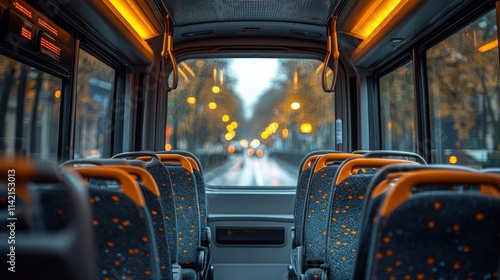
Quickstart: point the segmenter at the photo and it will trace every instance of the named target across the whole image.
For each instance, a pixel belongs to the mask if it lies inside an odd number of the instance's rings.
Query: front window
[[[178,89],[169,92],[165,150],[180,149],[190,151],[197,155],[202,162],[208,184],[216,185],[247,186],[296,186],[298,168],[303,157],[310,151],[320,149],[333,149],[336,145],[335,129],[334,94],[323,92],[321,85],[321,62],[314,60],[276,59],[200,59],[181,62],[178,66],[180,79]]]

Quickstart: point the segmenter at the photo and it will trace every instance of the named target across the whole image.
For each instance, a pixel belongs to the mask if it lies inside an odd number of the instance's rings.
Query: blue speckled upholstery
[[[327,234],[328,214],[333,184],[332,183],[339,166],[337,165],[329,165],[312,174],[306,197],[304,217],[303,246],[304,248],[304,267],[309,267],[325,263],[326,238]]]
[[[367,274],[371,279],[449,279],[495,279],[498,275],[498,263],[500,259],[500,199],[492,197],[483,196],[472,192],[461,193],[444,191],[438,192],[420,193],[412,197],[375,225],[375,231],[369,256],[370,262]]]
[[[93,216],[94,237],[96,245],[97,266],[96,279],[118,279],[122,278],[143,279],[158,279],[160,275],[160,268],[158,262],[158,256],[155,239],[153,235],[152,222],[146,207],[140,207],[124,194],[119,191],[103,187],[98,180],[89,180],[90,202],[92,206]]]
[[[160,268],[160,273],[161,279],[167,280],[172,278],[172,267],[171,258],[167,241],[166,233],[165,228],[163,211],[158,197],[152,192],[147,188],[144,185],[140,184],[141,190],[147,205],[152,222],[153,234],[155,238],[157,247],[158,255],[158,260]]]
[[[169,249],[172,264],[173,263],[177,263],[177,256],[178,252],[177,245],[178,240],[177,231],[177,221],[175,209],[175,203],[173,197],[173,193],[171,180],[166,168],[161,162],[153,159],[148,164],[146,168],[148,172],[152,175],[157,185],[160,192],[160,204],[162,208],[164,217],[164,223],[167,235],[167,242]]]
[[[195,179],[196,187],[197,191],[200,215],[200,228],[202,232],[201,236],[203,245],[207,245],[207,243],[210,237],[207,236],[207,229],[206,231],[207,226],[208,204],[205,188],[205,184],[202,172],[198,170],[193,170],[193,174]]]
[[[197,192],[193,174],[187,170],[180,166],[167,166],[168,171],[171,179],[173,192],[176,208],[178,231],[178,263],[183,267],[189,267],[197,264],[198,248],[200,245],[200,218]]]
[[[326,257],[329,266],[328,273],[328,279],[351,279],[357,252],[358,242],[358,235],[361,224],[362,210],[366,191],[374,174],[353,174],[341,182],[336,186],[334,195],[331,197],[328,231],[328,241]]]
[[[312,172],[313,168],[310,167],[300,173],[296,192],[294,208],[294,217],[295,239],[294,241],[295,245],[302,245],[303,235],[302,229],[303,225],[303,219],[305,208],[305,202],[310,179]]]
[[[184,280],[194,280],[198,279],[198,276],[195,270],[191,269],[182,269],[181,272],[181,279]]]

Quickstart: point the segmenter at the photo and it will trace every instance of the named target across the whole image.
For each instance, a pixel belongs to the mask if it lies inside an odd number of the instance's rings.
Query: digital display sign
[[[39,17],[37,20],[37,23],[51,33],[56,36],[57,36],[59,32],[58,31],[56,28],[49,23],[43,19]]]
[[[0,36],[0,40],[15,51],[22,49],[31,53],[36,56],[41,56],[49,59],[68,69],[72,66],[72,35],[54,23],[44,14],[22,0],[7,2],[10,4],[2,4],[0,7]]]
[[[58,61],[60,61],[62,48],[61,45],[56,42],[56,40],[47,35],[42,33],[40,37],[40,45],[39,43],[40,48],[40,52]]]
[[[33,17],[33,13],[31,9],[17,1],[13,3],[14,8],[18,11],[26,16],[30,19],[34,18]]]
[[[3,22],[7,25],[6,28],[2,28],[3,30],[2,34],[4,41],[11,46],[14,50],[21,49],[33,51],[34,47],[35,27],[31,22],[24,17],[17,13],[13,11],[5,11],[3,16],[4,16]]]
[[[22,27],[21,30],[21,36],[29,40],[32,40],[33,32],[29,29],[25,27]]]

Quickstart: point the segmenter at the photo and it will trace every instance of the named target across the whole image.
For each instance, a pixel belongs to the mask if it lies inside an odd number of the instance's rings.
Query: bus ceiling
[[[295,40],[297,48],[288,49],[290,53],[310,50],[312,54],[325,53],[327,49],[327,27],[333,15],[338,12],[338,40],[341,52],[347,55],[357,67],[374,68],[384,61],[398,54],[424,34],[429,25],[435,26],[471,1],[443,0],[439,1],[427,0],[339,0],[329,1],[317,0],[315,5],[306,5],[300,1],[291,1],[285,9],[282,0],[238,1],[217,0],[211,1],[186,1],[178,0],[168,1],[158,0],[142,1],[92,0],[86,5],[76,1],[70,1],[64,5],[63,11],[68,11],[65,20],[80,27],[81,32],[94,35],[106,40],[110,43],[111,51],[127,58],[131,64],[150,64],[162,51],[165,17],[171,16],[174,29],[174,53],[192,50],[211,45],[214,41],[221,45],[207,50],[216,52],[238,44],[240,50],[244,53],[244,46],[248,44],[250,52],[255,52],[257,45],[275,47],[280,44],[290,46],[286,41]],[[239,25],[250,21],[252,25]],[[188,48],[195,43],[197,48]],[[72,19],[74,14],[80,21]],[[219,40],[225,37],[229,40]],[[270,37],[268,33],[276,35]],[[122,43],[127,42],[129,47]]]

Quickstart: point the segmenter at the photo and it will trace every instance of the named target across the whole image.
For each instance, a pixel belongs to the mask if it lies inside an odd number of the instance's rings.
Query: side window
[[[431,113],[432,155],[432,162],[457,164],[478,167],[500,166],[500,92],[497,27],[495,11],[491,11],[433,47],[427,50],[427,63],[428,67],[430,108]]]
[[[115,70],[95,57],[83,50],[80,50],[78,65],[77,96],[77,100],[75,130],[75,158],[98,158],[109,152],[110,135],[112,130],[112,118],[111,118],[115,76]]]
[[[415,101],[413,69],[412,62],[410,62],[381,77],[379,81],[380,89],[380,108],[382,139],[382,149],[410,151],[413,152],[416,150],[416,134],[415,115],[416,109]]]
[[[0,153],[11,154],[23,154],[35,159],[45,161],[57,161],[57,155],[60,108],[60,103],[62,80],[44,72],[4,56],[0,55]]]

